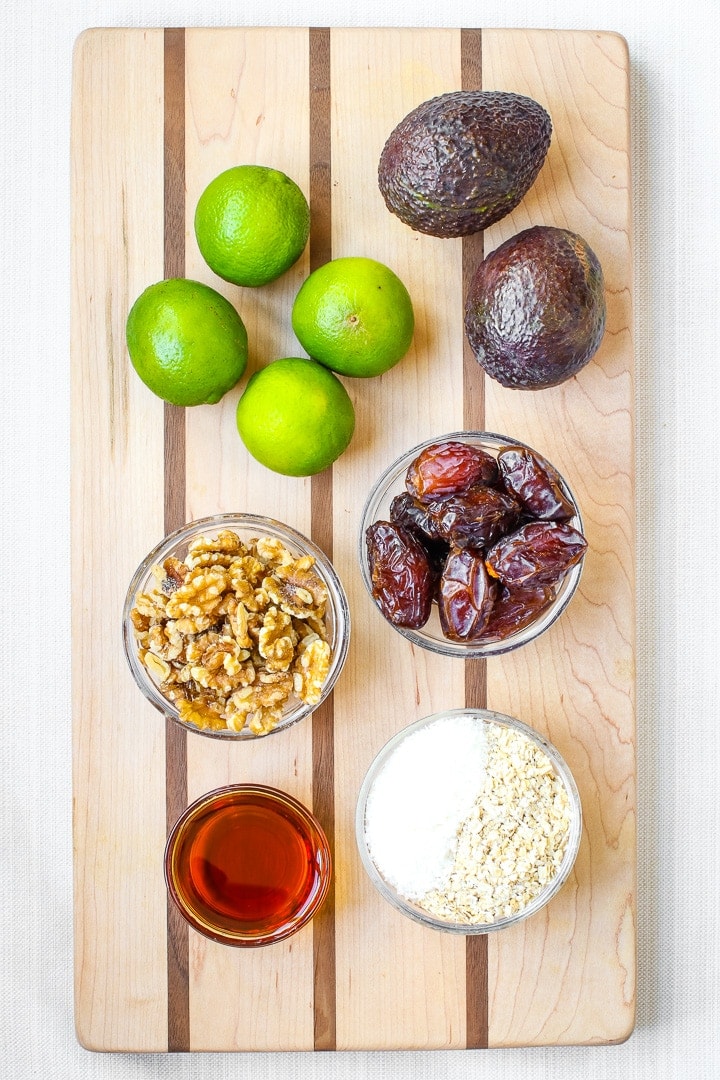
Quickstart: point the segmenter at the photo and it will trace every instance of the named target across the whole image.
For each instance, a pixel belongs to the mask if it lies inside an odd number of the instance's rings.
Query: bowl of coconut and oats
[[[400,912],[427,927],[464,935],[483,934],[513,925],[542,909],[566,882],[576,859],[582,831],[581,802],[573,775],[558,750],[535,729],[516,719],[487,709],[457,709],[433,714],[410,724],[387,742],[374,759],[364,779],[357,802],[356,837],[362,863],[377,891]]]
[[[123,643],[128,664],[139,688],[156,709],[189,730],[217,738],[252,739],[283,730],[312,713],[330,693],[344,665],[349,644],[350,616],[345,591],[329,559],[316,544],[290,526],[268,517],[244,513],[227,513],[195,520],[162,539],[143,559],[129,584],[123,612]]]

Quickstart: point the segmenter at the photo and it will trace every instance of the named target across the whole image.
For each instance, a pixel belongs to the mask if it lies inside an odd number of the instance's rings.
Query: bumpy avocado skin
[[[550,144],[552,128],[550,116],[542,106],[531,98],[509,92],[491,91],[455,91],[430,99],[412,110],[392,131],[381,153],[378,170],[379,187],[388,209],[414,230],[440,237],[456,237],[478,232],[504,217],[522,200],[542,167]]]
[[[511,237],[480,263],[471,281],[465,306],[465,331],[476,358],[488,375],[506,387],[535,390],[560,384],[582,369],[598,349],[605,329],[606,309],[603,272],[597,257],[583,238],[568,230],[546,226],[535,226]]]

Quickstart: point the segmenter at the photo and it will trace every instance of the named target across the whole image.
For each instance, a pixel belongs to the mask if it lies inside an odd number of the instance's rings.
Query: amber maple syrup
[[[171,834],[166,855],[166,875],[170,892],[192,926],[209,936],[232,944],[259,945],[282,939],[306,923],[324,898],[330,874],[328,843],[318,823],[300,803],[275,789],[252,785],[239,785],[210,793],[187,810]]]

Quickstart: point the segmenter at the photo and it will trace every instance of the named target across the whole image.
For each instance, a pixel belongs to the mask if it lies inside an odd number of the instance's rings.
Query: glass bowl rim
[[[558,893],[567,880],[575,864],[582,836],[583,814],[579,791],[573,774],[563,756],[554,744],[531,725],[507,714],[485,707],[466,707],[441,710],[420,718],[403,727],[386,741],[373,758],[364,776],[356,802],[355,821],[356,842],[363,867],[378,893],[398,911],[413,920],[429,928],[457,935],[474,936],[493,933],[521,922],[538,912]],[[414,902],[403,897],[383,876],[372,858],[365,837],[365,817],[367,801],[373,784],[385,764],[397,748],[407,737],[441,719],[458,716],[480,717],[484,722],[510,727],[522,733],[545,752],[567,789],[571,810],[570,830],[567,847],[559,870],[540,893],[525,907],[516,913],[491,923],[469,924],[446,921],[424,910]]]
[[[130,580],[124,600],[122,616],[122,639],[125,658],[136,684],[146,699],[163,715],[184,730],[207,738],[229,741],[254,741],[282,732],[312,714],[329,695],[342,671],[347,657],[351,626],[349,603],[344,587],[332,562],[317,544],[297,529],[272,517],[237,511],[210,515],[194,519],[177,528],[158,541],[138,565]],[[335,627],[331,665],[318,702],[312,705],[299,702],[277,726],[268,732],[256,736],[245,728],[241,731],[201,729],[181,720],[173,704],[162,695],[147,671],[137,658],[130,613],[141,582],[148,577],[153,566],[162,561],[178,544],[204,530],[230,528],[233,521],[241,528],[266,530],[269,535],[278,535],[296,546],[300,554],[308,553],[313,555],[328,590],[329,603],[332,608]]]
[[[370,518],[370,508],[387,495],[388,488],[399,478],[402,472],[423,449],[440,442],[469,440],[527,449],[551,466],[559,478],[564,491],[572,503],[575,511],[571,523],[584,535],[584,529],[581,511],[573,491],[564,476],[541,452],[519,439],[490,431],[460,430],[428,438],[401,454],[381,473],[372,486],[362,509],[358,537],[357,550],[363,584],[380,617],[397,632],[415,645],[439,655],[463,659],[477,659],[503,655],[536,640],[556,622],[567,608],[579,585],[584,563],[584,557],[568,571],[561,582],[561,590],[539,618],[504,640],[482,644],[455,642],[448,639],[438,640],[429,637],[423,631],[395,625],[385,618],[372,595],[365,539],[366,528],[379,518]]]
[[[258,948],[284,941],[291,937],[310,922],[324,902],[329,891],[333,870],[332,854],[327,834],[314,813],[300,799],[273,785],[253,782],[239,782],[226,784],[206,792],[194,799],[175,820],[166,839],[163,858],[164,877],[168,895],[188,925],[204,936],[218,943],[243,948]],[[170,868],[174,848],[186,824],[206,807],[227,796],[241,793],[256,793],[283,804],[315,832],[318,840],[318,851],[322,854],[323,860],[318,889],[302,910],[298,920],[288,929],[272,935],[251,937],[237,934],[203,923],[181,899],[173,883]]]

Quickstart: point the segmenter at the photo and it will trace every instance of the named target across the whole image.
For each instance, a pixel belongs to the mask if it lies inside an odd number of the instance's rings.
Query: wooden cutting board
[[[240,28],[171,30],[91,30],[78,39],[74,61],[72,137],[72,535],[75,914],[75,1000],[78,1038],[88,1048],[117,1051],[449,1048],[618,1042],[634,1024],[636,935],[635,576],[631,207],[627,44],[614,33],[507,30]],[[349,658],[331,701],[306,722],[270,739],[228,746],[179,731],[146,704],[124,665],[119,622],[127,583],[142,557],[168,530],[189,519],[234,509],[275,516],[316,539],[331,554],[348,593],[354,623]],[[364,593],[356,556],[360,509],[370,485],[389,462],[419,440],[465,427],[501,432],[535,446],[563,471],[579,498],[590,546],[579,591],[562,619],[535,644],[502,658],[465,664],[414,649],[385,623]],[[430,711],[485,702],[547,733],[572,766],[582,797],[585,827],[574,876],[544,912],[511,931],[472,939],[431,932],[401,917],[375,894],[356,853],[352,815],[361,779],[375,752],[399,728]],[[413,347],[401,364],[380,379],[346,381],[358,415],[353,445],[326,475],[300,480],[273,475],[248,457],[235,431],[234,410],[243,383],[217,405],[183,411],[165,406],[138,381],[125,354],[124,323],[131,302],[150,282],[178,274],[209,282],[237,304],[250,334],[250,371],[280,356],[300,353],[289,322],[293,297],[311,267],[342,255],[368,255],[391,265],[410,289],[418,321]],[[322,913],[290,942],[251,952],[222,947],[186,930],[167,908],[161,861],[167,829],[189,800],[224,783],[253,780],[282,787],[317,810],[334,848],[334,890]],[[462,87],[513,90],[535,97],[552,115],[554,134],[546,165],[520,207],[482,237],[441,241],[414,233],[385,211],[376,183],[377,159],[388,132],[412,107],[433,95]],[[609,323],[601,349],[580,375],[559,387],[535,393],[507,390],[484,378],[463,340],[462,311],[466,280],[484,251],[533,222],[566,226],[582,234],[596,251],[606,272]],[[191,224],[203,186],[222,169],[245,161],[272,165],[295,177],[312,202],[312,235],[304,258],[279,281],[261,290],[234,289],[212,275],[198,253]]]

